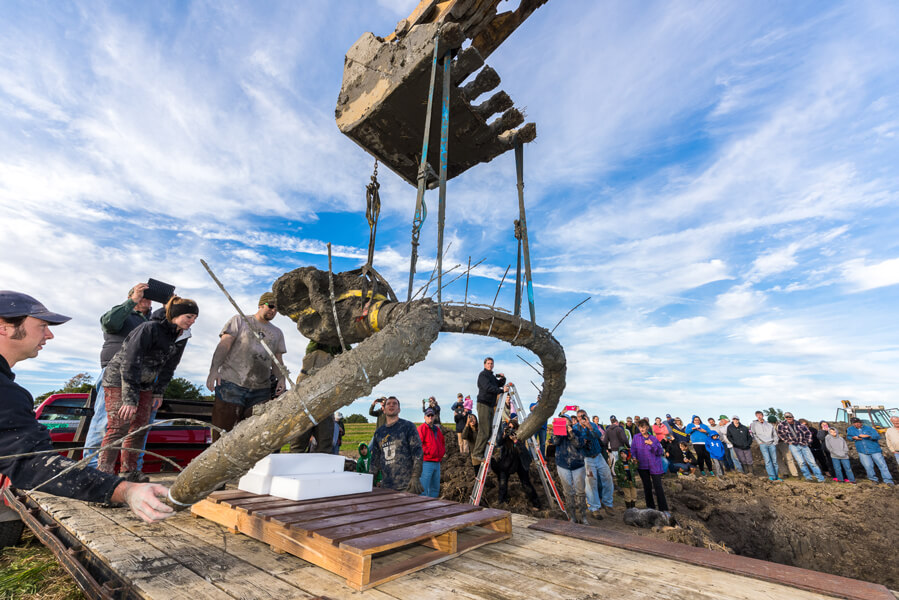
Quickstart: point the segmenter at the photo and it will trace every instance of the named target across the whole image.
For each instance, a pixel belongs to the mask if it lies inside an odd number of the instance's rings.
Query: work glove
[[[423,491],[423,487],[420,480],[421,472],[422,474],[423,464],[421,459],[416,459],[413,465],[410,481],[406,489],[406,491],[413,494],[420,495]]]
[[[409,484],[405,491],[413,494],[420,495],[423,491],[423,487],[419,477],[413,476],[410,480]]]

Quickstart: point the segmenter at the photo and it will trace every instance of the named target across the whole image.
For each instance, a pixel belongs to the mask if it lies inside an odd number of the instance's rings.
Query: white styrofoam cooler
[[[257,462],[250,472],[262,475],[271,476],[317,473],[342,472],[344,468],[345,460],[343,456],[339,455],[319,453],[300,453],[298,454],[271,454]]]
[[[245,475],[240,480],[238,486],[240,490],[258,494],[266,494],[296,500],[304,500],[325,497],[370,492],[372,488],[372,475],[343,471],[345,461],[343,456],[319,453],[304,453],[302,454],[272,454],[262,459]]]
[[[369,492],[372,490],[372,475],[366,473],[343,472],[339,473],[328,473],[276,476],[271,479],[270,495],[293,500],[306,500],[318,498]]]

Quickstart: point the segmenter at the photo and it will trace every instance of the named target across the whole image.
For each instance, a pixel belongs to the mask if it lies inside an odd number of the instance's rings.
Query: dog
[[[661,530],[666,527],[677,527],[676,520],[670,512],[666,512],[650,509],[628,508],[624,513],[623,518],[625,523],[629,525],[644,528],[654,528]]]

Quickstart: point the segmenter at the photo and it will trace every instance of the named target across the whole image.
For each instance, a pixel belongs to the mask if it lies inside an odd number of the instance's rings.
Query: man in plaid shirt
[[[812,434],[806,425],[797,422],[791,412],[785,412],[784,420],[777,424],[777,434],[780,440],[788,444],[791,454],[800,468],[802,473],[806,480],[813,481],[809,469],[810,467],[818,483],[826,481],[813,456],[809,446],[812,441]]]

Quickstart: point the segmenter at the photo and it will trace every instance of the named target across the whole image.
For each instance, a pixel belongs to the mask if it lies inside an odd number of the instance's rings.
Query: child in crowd
[[[614,465],[614,471],[619,489],[624,493],[626,509],[635,507],[637,485],[635,479],[638,468],[637,462],[630,455],[627,448],[623,447],[619,450],[618,459]]]
[[[843,481],[847,483],[855,483],[855,478],[849,461],[848,446],[846,440],[842,438],[836,428],[828,428],[824,444],[827,450],[830,454],[834,476],[833,481]]]
[[[361,473],[370,473],[370,457],[368,445],[363,442],[358,447],[359,457],[356,464],[356,472]]]
[[[724,476],[724,457],[727,449],[721,440],[718,432],[713,430],[711,434],[711,438],[706,444],[706,448],[711,458],[712,465],[715,475],[720,478]]]

